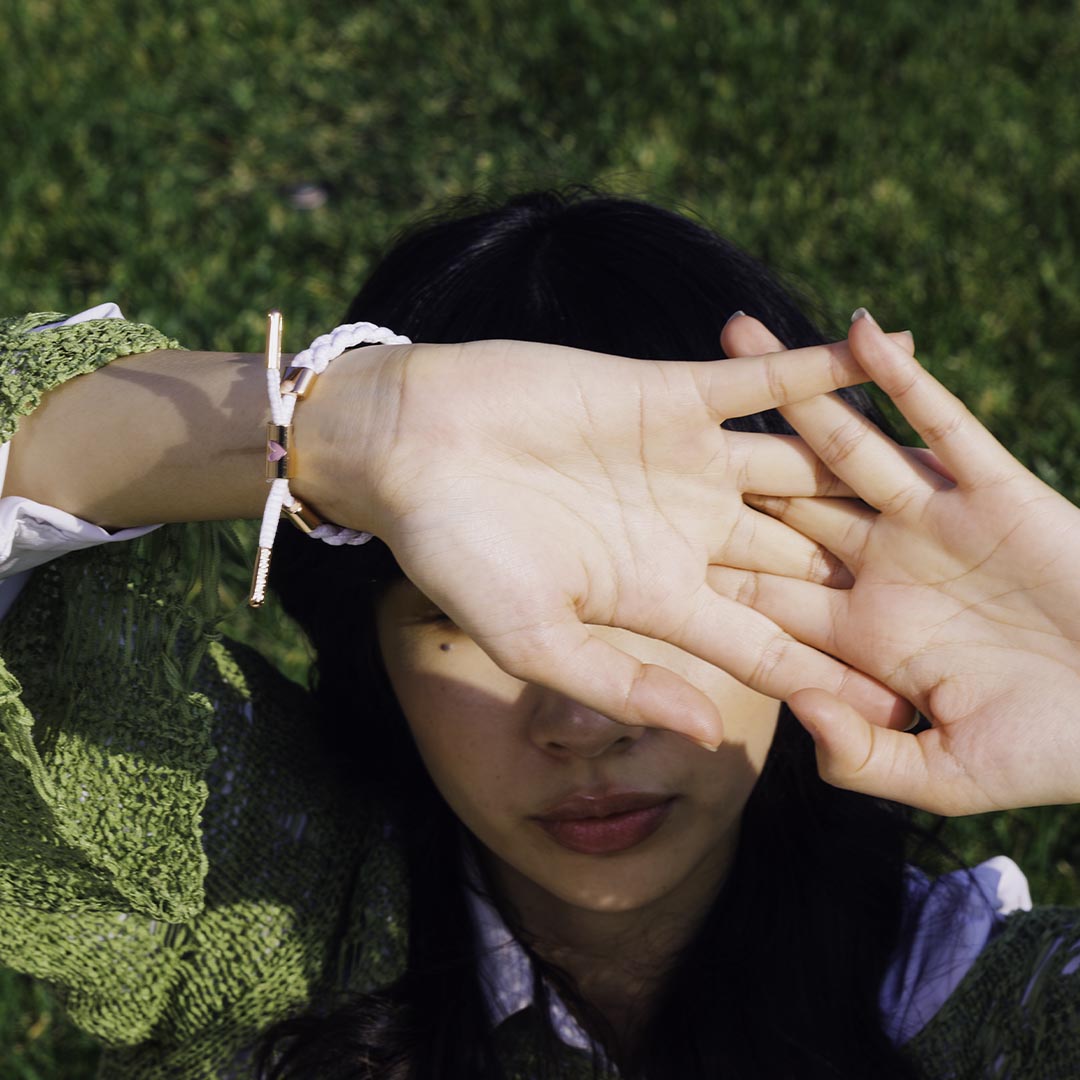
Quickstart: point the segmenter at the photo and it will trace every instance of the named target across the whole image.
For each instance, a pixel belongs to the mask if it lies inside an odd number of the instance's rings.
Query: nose
[[[610,751],[629,749],[645,732],[645,727],[634,727],[619,723],[563,695],[550,691],[544,691],[530,717],[529,734],[534,744],[548,753],[562,757],[596,758]]]

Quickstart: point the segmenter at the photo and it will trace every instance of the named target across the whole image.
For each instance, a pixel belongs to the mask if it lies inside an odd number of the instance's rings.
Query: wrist
[[[352,529],[384,535],[390,518],[379,494],[398,413],[404,365],[410,345],[373,345],[349,350],[336,359],[316,381],[307,398],[296,409],[293,422],[296,451],[296,474],[290,485],[297,498],[325,520]]]

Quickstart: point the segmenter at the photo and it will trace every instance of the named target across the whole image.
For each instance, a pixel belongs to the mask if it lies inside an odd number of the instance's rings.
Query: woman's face
[[[599,627],[594,631],[643,661],[668,666],[706,693],[716,704],[724,722],[725,741],[715,754],[667,731],[623,726],[553,691],[519,680],[505,673],[406,579],[390,587],[377,608],[379,641],[388,675],[429,773],[448,804],[491,855],[493,872],[511,895],[525,888],[586,911],[628,912],[717,891],[733,855],[741,812],[761,769],[775,729],[779,703],[745,688],[731,677],[674,647],[623,630]]]

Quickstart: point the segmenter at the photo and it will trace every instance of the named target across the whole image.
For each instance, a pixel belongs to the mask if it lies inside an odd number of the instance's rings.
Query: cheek
[[[724,720],[724,742],[714,756],[712,774],[706,781],[707,800],[725,813],[733,812],[740,815],[761,773],[775,734],[780,706],[778,702],[748,690],[732,680],[733,686],[723,686],[723,693],[714,695]]]
[[[642,643],[634,652],[644,661],[660,664],[679,674],[709,697],[717,707],[723,723],[724,741],[722,745],[729,751],[737,749],[755,771],[759,773],[771,746],[781,703],[746,687],[735,678],[700,659],[668,644],[637,639]]]
[[[731,679],[716,698],[724,720],[726,744],[741,746],[752,765],[760,772],[774,737],[781,703],[750,690]]]
[[[386,643],[397,647],[383,648],[387,673],[425,765],[438,789],[460,818],[472,828],[476,815],[496,814],[508,790],[512,791],[514,766],[522,754],[518,741],[517,706],[524,684],[502,672],[475,644],[454,642],[448,652],[439,647],[447,642],[439,635],[410,635],[411,640]]]
[[[701,821],[711,820],[714,827],[725,829],[734,827],[761,773],[775,734],[780,708],[779,702],[747,688],[733,677],[680,650],[660,643],[651,646],[646,659],[668,666],[705,693],[716,705],[724,724],[724,741],[715,753],[705,752],[677,737],[665,741],[682,760],[690,802],[705,814]]]

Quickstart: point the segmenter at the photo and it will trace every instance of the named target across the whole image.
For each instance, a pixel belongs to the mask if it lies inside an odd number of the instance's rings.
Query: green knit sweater
[[[305,694],[248,649],[223,643],[214,632],[219,533],[211,526],[168,527],[132,543],[67,556],[37,571],[0,627],[0,961],[52,984],[75,1021],[103,1042],[102,1078],[201,1080],[243,1074],[244,1053],[272,1022],[337,990],[374,989],[397,978],[406,957],[407,894],[402,864],[376,808],[343,787],[307,732]],[[1047,909],[1012,916],[935,1019],[906,1048],[927,1078],[1060,1078],[1080,1076],[1080,911]],[[149,327],[109,319],[27,335],[27,329],[64,317],[46,313],[0,323],[0,438],[8,438],[49,388],[121,355],[175,346]],[[501,1034],[512,1076],[528,1077],[529,1045],[510,1021]],[[583,1070],[584,1056],[567,1049],[566,1077]],[[181,580],[181,551],[196,580]]]

